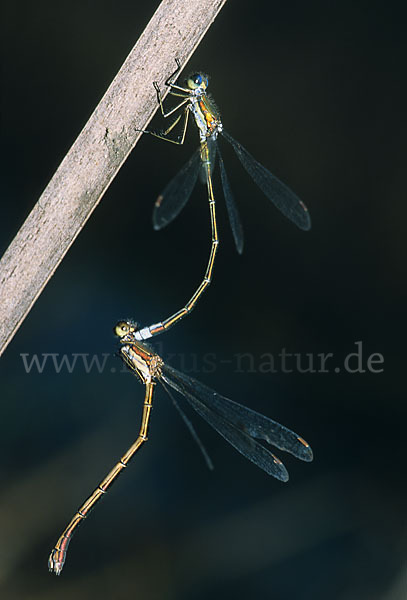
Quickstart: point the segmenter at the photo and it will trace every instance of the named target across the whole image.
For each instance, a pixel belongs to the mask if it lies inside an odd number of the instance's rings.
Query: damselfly
[[[180,61],[176,59],[177,69],[165,82],[171,95],[183,98],[180,103],[167,112],[164,109],[161,92],[157,82],[154,83],[162,115],[166,118],[181,111],[167,129],[161,133],[142,130],[161,139],[180,145],[184,143],[190,112],[199,130],[200,146],[179,172],[170,182],[156,200],[153,213],[153,224],[156,231],[169,224],[180,212],[190,197],[199,175],[202,182],[207,184],[212,234],[212,243],[210,255],[204,278],[194,294],[184,307],[167,319],[149,328],[144,328],[144,340],[170,327],[192,311],[201,295],[210,283],[216,254],[219,244],[212,179],[213,170],[217,158],[219,165],[222,185],[231,227],[237,251],[241,253],[243,249],[243,231],[239,215],[217,140],[219,133],[231,144],[238,158],[255,183],[283,214],[303,230],[310,230],[311,222],[308,209],[298,196],[268,170],[254,159],[244,147],[227,133],[223,127],[219,112],[214,102],[207,92],[209,78],[201,72],[195,73],[186,80],[186,88],[175,84],[181,68]],[[176,140],[168,136],[183,118],[182,133]]]
[[[137,341],[135,335],[138,326],[130,321],[119,321],[114,330],[121,342],[120,355],[127,366],[145,387],[145,396],[140,430],[137,439],[79,509],[61,535],[49,557],[49,570],[59,575],[63,568],[69,543],[76,530],[96,504],[105,494],[139,449],[147,439],[148,429],[155,387],[157,382],[161,383],[184,419],[194,437],[198,439],[191,423],[181,410],[168,388],[171,388],[183,396],[196,412],[237,450],[248,459],[267,473],[284,482],[288,480],[288,473],[282,462],[256,440],[262,440],[307,462],[311,461],[313,457],[312,451],[308,443],[294,432],[265,416],[220,395],[205,385],[167,365],[150,347]]]

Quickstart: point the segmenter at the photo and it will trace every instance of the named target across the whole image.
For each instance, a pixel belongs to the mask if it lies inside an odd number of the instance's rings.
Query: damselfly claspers
[[[102,498],[142,445],[147,439],[149,423],[155,386],[158,381],[165,389],[196,439],[198,439],[192,425],[183,413],[168,388],[172,388],[187,400],[194,410],[239,452],[267,473],[284,482],[288,480],[288,473],[282,462],[256,440],[262,440],[307,462],[311,461],[313,457],[312,451],[308,443],[294,432],[265,416],[222,396],[205,385],[167,365],[148,345],[138,342],[135,336],[137,325],[130,321],[119,321],[114,330],[121,343],[120,355],[127,366],[145,387],[145,394],[141,425],[137,439],[79,509],[61,535],[50,555],[48,563],[50,571],[59,575],[63,568],[69,543],[74,533],[100,499]]]
[[[156,231],[169,224],[180,212],[190,197],[199,175],[202,182],[207,184],[212,234],[212,246],[206,271],[203,280],[184,308],[180,310],[165,320],[143,330],[143,335],[137,339],[146,339],[166,330],[192,311],[200,297],[211,281],[215,258],[219,243],[212,179],[212,175],[217,157],[220,169],[221,180],[231,227],[236,247],[240,254],[243,250],[243,229],[217,141],[219,133],[231,144],[241,163],[256,184],[281,212],[303,230],[309,230],[312,225],[308,210],[298,196],[268,170],[254,159],[244,147],[225,131],[217,107],[207,92],[208,78],[205,74],[198,72],[191,75],[186,81],[186,87],[178,86],[175,82],[181,70],[181,63],[176,58],[177,68],[164,84],[170,88],[169,95],[183,98],[181,102],[167,112],[164,109],[161,92],[157,82],[154,83],[162,115],[166,118],[180,111],[178,115],[164,132],[142,131],[169,142],[180,145],[184,143],[190,112],[199,130],[200,146],[179,172],[170,182],[156,200],[153,213],[153,224]],[[182,133],[175,140],[168,136],[183,118]]]

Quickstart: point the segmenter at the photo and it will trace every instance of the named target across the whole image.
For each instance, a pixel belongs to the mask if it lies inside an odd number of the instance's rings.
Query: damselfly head
[[[189,88],[189,89],[194,90],[200,88],[204,90],[208,87],[208,78],[205,74],[197,72],[189,76],[187,80],[186,79],[186,83]]]
[[[126,336],[132,335],[138,328],[137,324],[131,321],[119,321],[115,326],[113,330],[114,334],[119,337],[121,341],[125,341]]]

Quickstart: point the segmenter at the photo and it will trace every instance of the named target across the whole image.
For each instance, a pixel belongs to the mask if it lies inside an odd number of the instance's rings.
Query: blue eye
[[[189,77],[186,81],[188,87],[193,90],[199,89],[206,88],[208,84],[208,80],[206,76],[202,73],[198,72],[196,72],[189,76]]]

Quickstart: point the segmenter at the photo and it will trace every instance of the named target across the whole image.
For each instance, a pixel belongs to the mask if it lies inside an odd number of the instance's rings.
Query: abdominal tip
[[[51,553],[48,562],[49,571],[54,574],[58,576],[60,575],[63,567],[63,562],[55,559],[56,550],[54,549]]]

